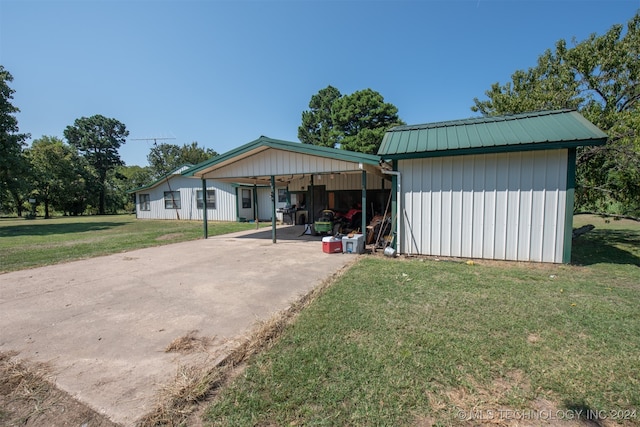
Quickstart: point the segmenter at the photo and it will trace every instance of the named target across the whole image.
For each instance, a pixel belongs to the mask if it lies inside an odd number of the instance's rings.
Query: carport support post
[[[206,193],[207,195],[206,184],[206,178],[202,177],[202,188],[203,210],[203,227],[204,239],[208,239],[208,226],[207,209],[206,198],[207,200]]]
[[[254,218],[256,225],[256,230],[260,229],[259,228],[259,209],[258,205],[257,188],[257,184],[254,183],[253,192],[253,198],[254,214]]]
[[[367,213],[367,199],[366,178],[366,174],[367,174],[366,170],[362,170],[362,195],[361,208],[362,212],[361,223],[361,232],[365,237],[366,242],[366,235]]]
[[[275,182],[275,178],[273,175],[270,177],[271,183],[271,188],[272,210],[272,242],[276,244],[276,197],[275,190],[276,192]]]

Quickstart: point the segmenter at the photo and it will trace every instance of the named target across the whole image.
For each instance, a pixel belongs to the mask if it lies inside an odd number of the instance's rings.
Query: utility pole
[[[173,206],[175,210],[177,219],[180,220],[179,210],[175,207],[176,205],[174,195],[170,184],[168,170],[165,176],[165,180],[169,190]],[[151,137],[149,138],[134,138],[130,140],[135,141],[153,141],[154,147],[157,147],[157,140],[175,140],[175,137]],[[205,196],[203,193],[203,203]]]

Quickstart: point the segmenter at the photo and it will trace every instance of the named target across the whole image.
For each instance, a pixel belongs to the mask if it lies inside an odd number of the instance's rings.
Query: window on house
[[[242,208],[250,208],[252,207],[251,198],[251,191],[247,189],[242,189]]]
[[[216,209],[216,195],[215,190],[206,190],[206,205],[207,209]],[[203,194],[202,190],[197,190],[197,208],[202,210],[203,204]]]
[[[165,209],[181,209],[180,192],[178,191],[165,191],[164,193],[164,197]]]
[[[139,200],[140,210],[143,211],[149,211],[150,209],[150,195],[148,194],[140,194],[139,196]]]
[[[281,203],[286,203],[287,201],[287,193],[286,189],[278,189],[278,202]]]

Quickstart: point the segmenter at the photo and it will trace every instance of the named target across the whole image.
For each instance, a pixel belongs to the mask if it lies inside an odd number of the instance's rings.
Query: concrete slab
[[[0,275],[0,351],[17,351],[19,358],[50,363],[55,371],[57,385],[79,400],[121,425],[134,425],[138,419],[153,408],[158,387],[174,378],[178,366],[192,362],[194,357],[216,360],[229,351],[229,343],[250,332],[258,320],[265,320],[311,290],[335,272],[356,259],[353,255],[325,254],[319,237],[301,236],[302,226],[278,227],[278,243],[271,243],[271,230],[251,231],[135,251]],[[185,356],[164,351],[170,342],[196,329],[199,336],[214,338],[212,345],[202,354]]]

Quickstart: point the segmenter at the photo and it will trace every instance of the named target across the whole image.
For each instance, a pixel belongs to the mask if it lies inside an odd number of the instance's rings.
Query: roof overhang
[[[272,176],[277,184],[283,185],[306,176],[315,175],[360,173],[364,171],[383,176],[379,168],[380,156],[371,155],[330,148],[272,139],[263,136],[258,139],[186,170],[182,175],[241,184],[270,185]]]

